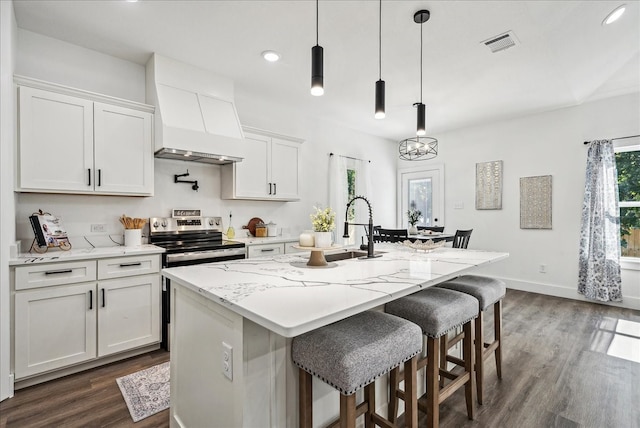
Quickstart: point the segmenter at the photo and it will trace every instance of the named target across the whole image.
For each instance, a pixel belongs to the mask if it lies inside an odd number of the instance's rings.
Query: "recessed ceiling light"
[[[612,23],[619,19],[623,14],[625,10],[625,4],[619,6],[606,16],[607,17],[603,20],[602,25],[607,25]]]
[[[272,50],[269,50],[262,52],[262,56],[266,61],[271,62],[275,62],[277,61],[281,58],[280,54]]]

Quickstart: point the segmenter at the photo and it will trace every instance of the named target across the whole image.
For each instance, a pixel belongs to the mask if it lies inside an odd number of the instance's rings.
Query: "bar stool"
[[[369,427],[375,425],[390,426],[388,420],[376,413],[375,400],[375,379],[403,363],[405,372],[409,373],[409,379],[416,379],[417,356],[422,350],[422,341],[420,327],[404,319],[383,312],[367,311],[343,320],[295,337],[292,342],[292,360],[299,368],[299,427],[304,428],[312,428],[312,374],[341,392],[339,427],[355,428],[356,419],[361,415],[365,414],[365,426]],[[406,427],[417,427],[417,387],[414,380],[407,383],[407,417],[405,421]],[[364,402],[356,407],[355,392],[364,387]]]
[[[502,379],[501,369],[502,331],[502,300],[506,293],[505,283],[501,280],[489,277],[476,275],[464,275],[436,286],[472,295],[479,301],[480,313],[475,323],[475,348],[476,362],[475,366],[477,391],[477,399],[479,404],[483,404],[483,392],[484,360],[494,354],[496,363],[497,378]],[[483,314],[492,304],[494,308],[494,340],[490,343],[484,343],[483,326]],[[457,337],[450,341],[443,347],[445,356],[450,348],[461,339]]]
[[[475,393],[473,371],[473,325],[471,321],[477,317],[479,312],[478,301],[469,295],[451,290],[433,287],[385,304],[385,311],[408,320],[419,325],[427,339],[427,355],[418,361],[417,370],[426,365],[426,394],[418,400],[426,396],[426,408],[419,402],[419,408],[427,412],[428,428],[437,428],[439,424],[439,405],[455,391],[464,385],[468,418],[474,419]],[[458,361],[464,368],[461,374],[439,369],[440,339],[446,332],[462,325],[465,335],[463,346],[463,359]],[[395,421],[398,405],[398,399],[405,399],[406,392],[399,389],[398,385],[401,380],[397,368],[390,373],[391,383],[389,413],[391,420]],[[451,379],[449,383],[440,387],[439,376]],[[406,372],[403,376],[406,383],[412,374]]]

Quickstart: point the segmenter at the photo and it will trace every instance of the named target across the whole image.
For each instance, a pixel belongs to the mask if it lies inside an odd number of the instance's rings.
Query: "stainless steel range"
[[[221,217],[200,217],[200,210],[173,210],[173,217],[149,218],[150,233],[149,243],[162,247],[166,250],[162,257],[162,268],[173,267],[241,259],[245,258],[245,244],[241,242],[223,240],[222,230],[223,230]],[[162,345],[165,349],[169,350],[170,296],[170,280],[163,278],[162,297]]]

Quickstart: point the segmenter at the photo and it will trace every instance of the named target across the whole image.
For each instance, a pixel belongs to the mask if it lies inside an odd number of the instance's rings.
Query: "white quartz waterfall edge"
[[[168,408],[170,401],[170,363],[166,362],[147,369],[122,377],[115,379],[118,385],[134,422],[136,422]]]

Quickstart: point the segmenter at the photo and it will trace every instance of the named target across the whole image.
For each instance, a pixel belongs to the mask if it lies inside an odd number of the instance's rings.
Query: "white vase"
[[[408,234],[410,235],[414,235],[418,234],[418,231],[417,226],[411,224],[408,230]]]
[[[125,247],[137,247],[141,246],[141,229],[124,229],[124,241]]]
[[[332,232],[316,232],[318,231],[314,232],[315,238],[315,247],[318,248],[327,248],[331,247],[332,241]]]

